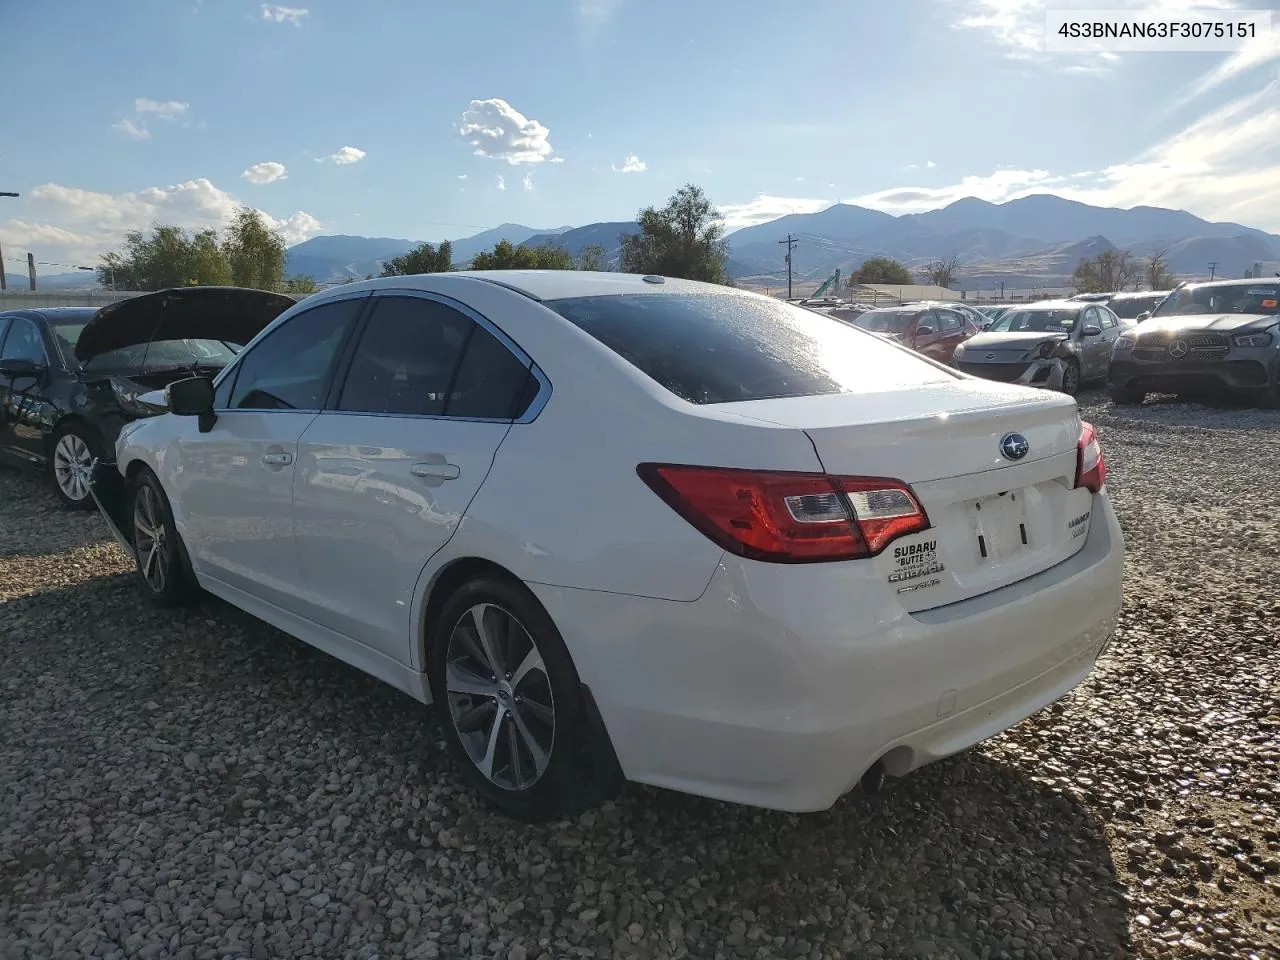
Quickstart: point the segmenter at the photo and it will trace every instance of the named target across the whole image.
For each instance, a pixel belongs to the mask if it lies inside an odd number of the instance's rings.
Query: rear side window
[[[949,374],[891,344],[824,315],[776,301],[742,294],[660,294],[656,293],[562,299],[544,303],[677,396],[698,404],[861,392],[948,380]]]
[[[533,399],[525,390],[531,376],[528,366],[488,331],[454,308],[426,298],[381,296],[354,353],[337,408],[343,411],[408,416],[438,416],[507,420],[517,418]]]

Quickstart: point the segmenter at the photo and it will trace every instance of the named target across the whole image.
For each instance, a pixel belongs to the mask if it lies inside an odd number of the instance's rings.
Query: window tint
[[[1117,324],[1117,320],[1110,310],[1106,309],[1101,309],[1097,312],[1101,320],[1102,329],[1109,329],[1114,328]]]
[[[238,367],[230,371],[219,383],[215,389],[213,406],[215,410],[224,410],[230,406],[230,399],[238,373]]]
[[[458,370],[455,383],[445,410],[448,416],[494,419],[513,419],[521,415],[528,406],[533,394],[525,394],[526,386],[531,377],[528,367],[495,337],[482,327],[475,326]]]
[[[359,341],[337,405],[342,411],[405,415],[442,415],[454,386],[460,359],[475,325],[467,316],[439,302],[420,298],[388,296],[378,298],[371,317]]]
[[[2,349],[4,344],[5,336],[9,322],[9,318],[5,317],[0,317],[0,349]]]
[[[0,353],[0,359],[11,360],[25,360],[41,363],[45,363],[45,353],[43,340],[39,329],[35,323],[22,317],[16,317],[11,319],[11,325]]]
[[[963,329],[964,324],[962,318],[957,314],[947,311],[940,311],[941,325],[940,332],[944,334],[953,334]]]
[[[562,299],[544,303],[677,396],[698,404],[858,392],[948,380],[949,374],[874,336],[821,314],[762,297],[730,292],[714,294],[635,294]]]
[[[276,409],[319,410],[324,406],[325,394],[344,334],[359,314],[365,302],[363,298],[324,304],[291,317],[248,351],[239,362],[229,406],[235,409]]]

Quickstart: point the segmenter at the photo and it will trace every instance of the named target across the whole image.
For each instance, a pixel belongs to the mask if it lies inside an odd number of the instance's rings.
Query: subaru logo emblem
[[[1010,433],[1001,438],[1000,445],[1000,452],[1007,460],[1016,461],[1022,459],[1029,453],[1030,447],[1029,442],[1023,435],[1016,433]]]
[[[991,360],[995,360],[997,354],[988,352],[985,356],[985,359],[990,361]]]
[[[1168,350],[1170,356],[1176,359],[1180,359],[1186,356],[1189,351],[1188,344],[1182,340],[1176,340],[1169,345]]]

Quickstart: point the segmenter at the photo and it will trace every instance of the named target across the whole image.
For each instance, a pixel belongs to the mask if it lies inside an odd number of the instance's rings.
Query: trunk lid
[[[930,529],[893,542],[870,562],[878,566],[907,611],[923,610],[966,599],[1029,577],[1075,554],[1085,542],[1093,496],[1087,489],[1074,489],[1080,422],[1074,400],[1064,395],[973,380],[961,380],[900,390],[725,404],[727,411],[805,430],[826,472],[834,475],[888,477],[909,483],[930,519]],[[1001,451],[1010,433],[1024,438],[1028,451],[1015,461]]]

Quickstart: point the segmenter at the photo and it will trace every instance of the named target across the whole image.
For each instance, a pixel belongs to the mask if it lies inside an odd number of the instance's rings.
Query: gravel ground
[[[823,958],[846,957],[1280,957],[1280,680],[1277,494],[1280,481],[1280,414],[1160,403],[1128,410],[1087,395],[1081,407],[1099,427],[1130,552],[1123,626],[1094,678],[1073,696],[986,745],[814,816],[777,815],[633,786],[611,805],[577,820],[527,829],[479,807],[453,772],[433,720],[410,700],[216,601],[179,613],[149,611],[137,601],[125,558],[92,515],[65,514],[33,477],[0,472],[0,957],[451,957]]]

